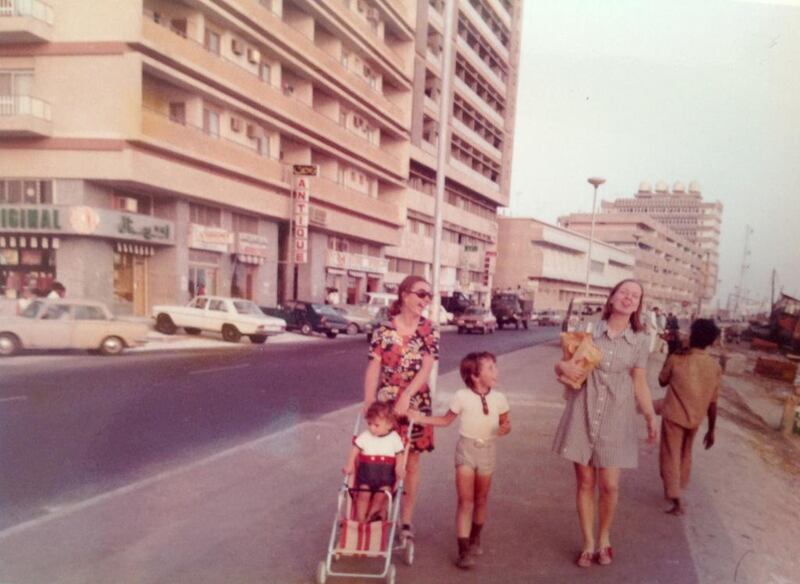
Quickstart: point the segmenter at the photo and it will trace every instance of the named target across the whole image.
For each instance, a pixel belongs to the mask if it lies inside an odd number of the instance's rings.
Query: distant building
[[[719,245],[723,207],[720,202],[704,202],[699,185],[696,181],[689,182],[688,191],[682,182],[675,182],[671,192],[664,181],[659,181],[653,191],[649,182],[642,182],[633,198],[617,199],[613,201],[601,201],[602,212],[617,212],[649,215],[699,247],[703,258],[704,286],[703,299],[708,300],[715,296],[718,279]]]
[[[635,259],[634,276],[644,284],[648,305],[656,305],[673,312],[688,313],[694,309],[703,290],[705,255],[702,248],[648,215],[615,212],[597,214],[595,220],[595,239],[615,246],[632,254]],[[559,218],[559,225],[589,236],[592,217],[590,213],[577,213]]]
[[[565,310],[572,298],[585,295],[586,270],[589,238],[585,235],[531,218],[499,217],[498,253],[495,275],[495,288],[522,290],[532,299],[536,310],[550,309]],[[614,285],[621,280],[633,277],[635,259],[631,252],[595,240],[591,251],[592,261],[590,276],[590,296],[605,297]]]

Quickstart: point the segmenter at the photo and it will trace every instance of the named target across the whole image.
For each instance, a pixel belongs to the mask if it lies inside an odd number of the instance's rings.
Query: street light
[[[593,177],[588,179],[588,182],[594,186],[594,191],[592,209],[590,235],[587,259],[585,290],[585,296],[589,297],[589,283],[591,264],[591,256],[593,244],[595,223],[595,216],[596,204],[597,190],[599,186],[606,182],[604,178]]]

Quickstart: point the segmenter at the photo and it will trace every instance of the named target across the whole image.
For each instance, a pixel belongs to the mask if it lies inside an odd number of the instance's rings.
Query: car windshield
[[[235,309],[238,314],[246,315],[250,315],[263,316],[264,314],[253,302],[244,300],[234,300],[233,303]]]
[[[31,319],[35,318],[44,302],[38,300],[34,300],[23,310],[20,316]]]
[[[313,309],[318,313],[322,315],[335,316],[340,316],[340,314],[332,307],[328,305],[320,304],[312,304]]]

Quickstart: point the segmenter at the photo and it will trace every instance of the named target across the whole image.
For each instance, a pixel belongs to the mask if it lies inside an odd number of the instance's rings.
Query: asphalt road
[[[130,354],[112,359],[76,353],[67,357],[27,357],[4,364],[0,388],[0,507],[0,530],[63,505],[80,500],[168,469],[187,460],[215,452],[256,436],[262,436],[353,403],[361,398],[361,383],[367,348],[362,336],[314,343],[250,346],[234,349]],[[558,338],[556,327],[533,327],[527,331],[504,330],[489,336],[444,334],[441,346],[440,372],[456,368],[461,357],[471,350],[488,350],[501,354]]]

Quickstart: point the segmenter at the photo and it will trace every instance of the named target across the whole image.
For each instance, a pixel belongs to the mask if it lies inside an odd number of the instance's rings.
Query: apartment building
[[[654,190],[649,182],[643,181],[634,197],[601,202],[601,209],[605,212],[617,212],[649,215],[672,230],[700,247],[704,260],[704,287],[703,300],[709,300],[716,294],[719,268],[719,244],[721,229],[723,206],[719,201],[713,202],[704,202],[699,184],[695,180],[689,183],[688,188],[680,181],[675,182],[671,191],[665,181],[657,181]]]
[[[102,0],[0,0],[0,288],[10,298],[25,288],[47,289],[54,278],[64,282],[70,295],[101,299],[119,313],[146,314],[154,303],[183,302],[199,292],[239,295],[269,305],[289,295],[289,276],[284,262],[292,243],[289,225],[294,164],[317,165],[320,175],[311,179],[308,262],[298,266],[297,287],[299,297],[322,301],[326,285],[338,287],[344,300],[359,301],[367,290],[381,290],[390,265],[383,250],[401,244],[405,218],[418,22],[417,0]]]
[[[408,219],[399,244],[385,249],[390,266],[385,282],[390,290],[405,274],[414,273],[429,277],[433,252],[434,206],[438,140],[445,123],[449,131],[448,155],[445,169],[446,191],[443,209],[444,226],[441,259],[441,288],[445,296],[458,289],[479,302],[486,301],[492,288],[497,240],[497,208],[508,205],[520,42],[522,1],[516,0],[454,0],[453,5],[455,26],[452,39],[444,39],[445,2],[441,0],[417,0],[409,176],[406,197]],[[439,119],[443,75],[452,74],[452,91],[446,120]],[[443,71],[443,52],[446,41],[454,44],[453,71]]]
[[[587,263],[589,255],[589,238],[585,235],[532,218],[499,216],[498,221],[499,228],[496,269],[494,284],[497,289],[520,291],[533,301],[535,310],[566,310],[573,298],[586,296]],[[594,241],[591,247],[591,264],[589,276],[589,295],[604,299],[615,284],[624,279],[634,277],[635,258],[632,253],[600,241]]]
[[[595,239],[612,245],[633,255],[635,260],[634,275],[644,285],[647,303],[679,314],[689,314],[694,310],[703,292],[705,255],[701,247],[648,215],[613,212],[596,214],[594,234]],[[591,213],[575,213],[559,218],[559,225],[587,236],[591,234]]]

